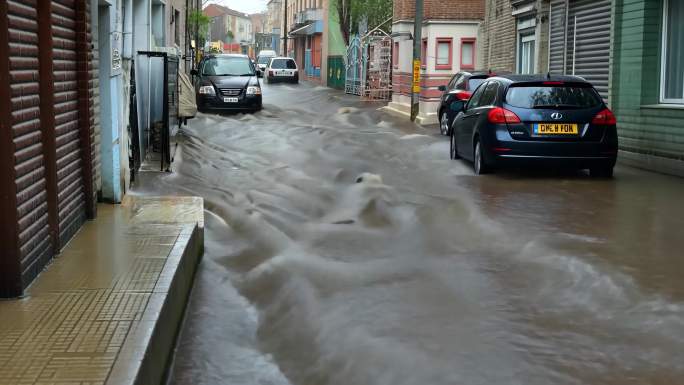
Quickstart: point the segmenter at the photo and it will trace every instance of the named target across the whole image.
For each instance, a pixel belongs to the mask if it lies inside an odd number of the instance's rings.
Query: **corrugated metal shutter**
[[[98,31],[92,30],[96,21],[92,19],[97,13],[97,6],[91,8],[91,20],[92,53],[90,91],[91,89],[92,108],[91,115],[94,119],[92,144],[93,175],[95,187],[94,190],[96,193],[100,191],[102,183],[101,178],[101,170],[100,166],[101,162],[100,155],[101,133],[100,124],[100,102],[99,79],[99,43],[98,39],[99,35]]]
[[[592,83],[606,100],[608,96],[610,48],[611,14],[611,0],[584,0],[570,1],[567,13],[567,34],[566,30],[566,12],[564,0],[552,0],[551,5],[550,28],[550,56],[549,71],[553,73],[573,74],[584,78]],[[562,66],[565,59],[565,68]],[[575,35],[575,22],[577,31]]]
[[[608,94],[610,48],[611,14],[611,0],[580,0],[570,2],[568,25],[568,73],[572,73],[574,55],[574,74],[582,77],[593,84],[603,97],[607,99]],[[572,40],[574,36],[574,25],[576,19],[576,39],[573,52]]]
[[[565,44],[564,45],[565,33],[565,25],[566,11],[565,0],[551,0],[550,8],[549,55],[549,72],[556,74],[564,74],[564,68],[563,68]]]
[[[7,0],[9,31],[12,126],[15,149],[15,162],[19,240],[19,253],[22,275],[32,278],[52,254],[49,233],[46,182],[42,142],[40,115],[38,43],[37,0],[27,0],[17,1]]]
[[[55,124],[57,167],[59,236],[61,245],[65,244],[78,229],[85,219],[85,199],[79,126],[76,36],[76,6],[74,0],[52,0],[52,25],[54,68],[55,113]]]

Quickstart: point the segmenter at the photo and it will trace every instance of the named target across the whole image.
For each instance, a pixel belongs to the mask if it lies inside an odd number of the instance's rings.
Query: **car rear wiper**
[[[549,104],[547,105],[535,105],[531,108],[536,109],[578,109],[583,107],[581,107],[576,105],[564,104]]]

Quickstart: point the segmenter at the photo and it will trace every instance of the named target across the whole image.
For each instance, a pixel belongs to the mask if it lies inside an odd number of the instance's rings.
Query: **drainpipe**
[[[123,37],[123,58],[130,59],[134,56],[132,55],[133,37],[133,0],[124,0],[124,14]]]

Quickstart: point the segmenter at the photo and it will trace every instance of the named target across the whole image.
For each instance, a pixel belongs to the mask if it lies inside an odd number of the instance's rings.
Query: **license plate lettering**
[[[540,123],[534,125],[534,133],[537,135],[574,135],[578,134],[578,125],[573,123]]]
[[[224,103],[236,103],[238,102],[238,98],[236,97],[223,97]]]

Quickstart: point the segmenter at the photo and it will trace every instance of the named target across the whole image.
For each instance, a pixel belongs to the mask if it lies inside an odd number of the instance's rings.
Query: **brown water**
[[[172,384],[408,385],[439,384],[684,384],[684,217],[682,180],[621,167],[613,180],[592,180],[583,173],[515,172],[475,177],[468,163],[448,160],[448,140],[375,111],[378,105],[361,105],[358,100],[320,87],[282,85],[265,88],[266,109],[257,115],[199,116],[183,132],[184,144],[171,175],[145,176],[137,191],[203,195],[207,211],[207,252],[199,270],[171,375]]]

